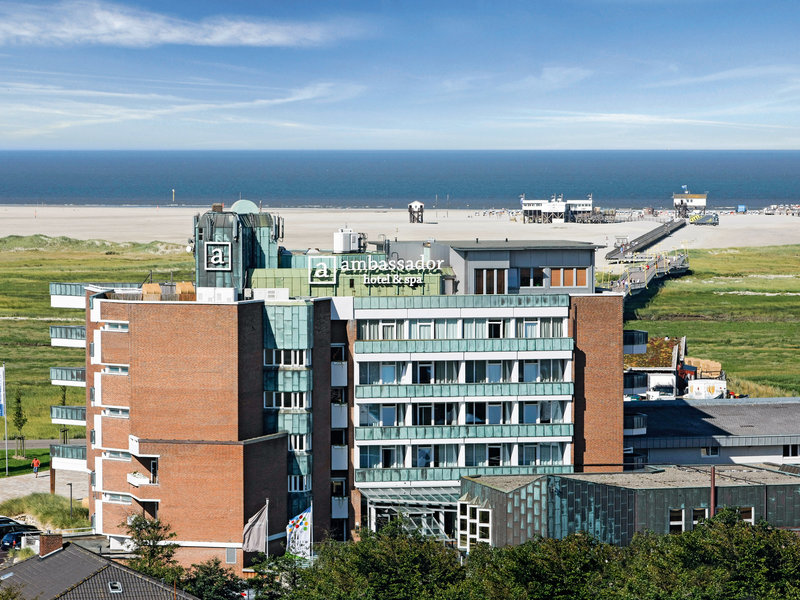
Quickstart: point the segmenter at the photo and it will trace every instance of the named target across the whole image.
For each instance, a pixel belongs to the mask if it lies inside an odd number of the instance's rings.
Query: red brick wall
[[[120,364],[127,364],[130,353],[130,337],[127,332],[107,331],[100,332],[101,340],[101,362],[105,363]]]
[[[238,440],[238,310],[237,305],[207,305],[166,303],[139,303],[132,306],[130,334],[132,338],[130,374],[135,404],[131,409],[132,432],[142,438],[161,439]]]
[[[113,417],[101,417],[102,441],[103,448],[110,448],[122,450],[127,450],[129,446],[130,424],[130,420],[128,419]]]
[[[102,404],[107,405],[126,407],[131,405],[131,382],[130,375],[114,374],[103,374],[101,384],[101,398]],[[87,369],[87,385],[91,385],[94,380],[94,376],[89,380]],[[98,365],[94,365],[93,373],[103,368]]]
[[[129,321],[129,311],[132,304],[120,302],[103,302],[101,306],[101,318],[106,320],[125,321]]]
[[[244,512],[242,526],[259,510],[264,506],[265,501],[269,497],[268,523],[270,536],[286,531],[288,509],[287,502],[288,487],[287,472],[287,437],[285,432],[269,436],[261,442],[244,444],[244,492],[243,496]],[[277,553],[285,543],[285,539],[270,542],[270,553]],[[247,553],[245,561],[248,565],[254,554]]]
[[[570,333],[575,340],[574,363],[575,398],[574,409],[575,430],[574,461],[576,471],[596,472],[622,470],[623,452],[622,304],[624,298],[615,295],[599,296],[576,296],[571,298],[570,317]]]

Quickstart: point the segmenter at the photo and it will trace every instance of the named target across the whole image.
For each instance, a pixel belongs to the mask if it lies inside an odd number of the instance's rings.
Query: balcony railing
[[[58,340],[63,340],[73,342],[85,342],[86,338],[86,331],[85,326],[49,326],[51,342],[54,346]]]
[[[647,427],[647,414],[636,413],[638,414],[632,414],[624,415],[624,429],[628,430],[631,429],[642,429]]]
[[[390,296],[386,297],[376,296],[358,296],[354,298],[354,310],[379,309],[432,309],[455,308],[486,308],[509,307],[569,307],[569,294],[527,294],[525,295],[451,295],[429,296]]]
[[[57,458],[81,460],[86,460],[86,445],[67,445],[59,444],[57,445],[50,445],[50,453],[52,458]]]
[[[85,387],[86,373],[85,367],[69,368],[71,367],[50,367],[50,375],[51,383],[55,385],[67,385]]]
[[[480,438],[552,437],[571,437],[573,433],[573,423],[556,423],[554,424],[529,424],[425,426],[373,427],[355,427],[355,439],[359,441],[396,440],[411,439],[418,440]]]
[[[394,340],[372,341],[356,341],[355,346],[355,354],[388,353],[423,353],[446,352],[521,352],[526,351],[545,352],[572,351],[574,346],[573,338],[503,338],[501,339],[461,339],[439,340]]]
[[[51,422],[55,423],[81,425],[85,425],[86,415],[86,406],[67,406],[57,405],[50,407],[50,414]]]
[[[428,384],[392,384],[380,385],[376,384],[358,385],[355,390],[356,399],[369,398],[464,397],[497,396],[553,396],[558,395],[571,396],[573,392],[573,382],[540,382],[538,383],[505,383],[443,384],[432,385]]]
[[[463,476],[476,476],[546,474],[571,473],[573,469],[572,465],[533,465],[527,466],[440,467],[426,468],[391,468],[355,469],[355,483],[374,483],[420,481],[457,481]]]

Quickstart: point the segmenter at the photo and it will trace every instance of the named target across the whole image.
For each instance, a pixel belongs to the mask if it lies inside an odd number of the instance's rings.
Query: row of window
[[[462,318],[418,319],[385,319],[357,320],[357,340],[384,340],[471,339],[532,338],[552,338],[565,337],[564,317],[520,317],[491,319],[483,318]]]
[[[542,359],[538,360],[481,360],[453,361],[371,362],[361,362],[358,366],[360,385],[377,384],[402,384],[491,383],[519,382],[523,383],[546,382],[563,382],[567,361],[563,359]]]
[[[499,268],[479,268],[474,270],[474,293],[478,295],[495,294],[504,294],[526,288],[544,287],[549,274],[549,288],[566,287],[587,287],[589,268],[581,267],[551,268],[529,267],[505,269]]]
[[[450,402],[399,404],[359,404],[359,426],[364,427],[382,426],[387,427],[408,425],[413,426],[443,425],[448,426],[461,424],[470,425],[489,425],[555,423],[562,423],[567,402],[561,401],[518,402],[518,414],[514,416],[514,402],[484,402],[479,401],[462,403]]]
[[[680,533],[688,529],[689,522],[693,528],[703,519],[709,518],[709,508],[679,508],[669,510],[669,520],[668,529],[669,533]],[[742,520],[751,524],[755,524],[754,511],[754,507],[740,507],[739,512]]]
[[[310,475],[290,475],[288,478],[288,491],[292,493],[307,492],[312,490],[312,479]],[[347,488],[346,482],[346,478],[331,478],[331,496],[335,498],[345,497]]]
[[[539,465],[563,465],[564,443],[508,443],[504,444],[430,444],[403,446],[396,445],[378,446],[363,446],[359,448],[359,468],[402,468],[408,465],[413,468],[450,467],[534,466]]]
[[[291,367],[307,367],[311,366],[311,350],[265,349],[264,352],[264,366]]]
[[[491,529],[491,509],[471,505],[465,502],[459,502],[458,507],[457,537],[459,549],[469,551],[471,547],[479,543],[484,543],[489,544],[491,541],[490,535]]]

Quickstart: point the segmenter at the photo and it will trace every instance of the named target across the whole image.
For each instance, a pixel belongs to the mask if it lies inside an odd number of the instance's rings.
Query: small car
[[[4,551],[19,547],[21,545],[22,537],[26,535],[42,533],[36,527],[27,525],[21,525],[26,529],[22,529],[5,534],[0,542],[0,549]]]

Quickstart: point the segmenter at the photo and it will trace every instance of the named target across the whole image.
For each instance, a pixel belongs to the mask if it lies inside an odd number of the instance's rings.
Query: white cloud
[[[357,21],[344,19],[322,22],[297,22],[266,20],[253,18],[211,17],[196,22],[110,3],[77,0],[62,2],[54,5],[10,3],[0,3],[0,45],[101,45],[131,47],[147,47],[169,44],[204,46],[300,47],[325,45],[339,40],[363,36],[367,30]]]
[[[591,76],[592,72],[586,69],[579,67],[544,67],[539,75],[534,75],[523,78],[515,82],[502,86],[505,91],[526,91],[547,92],[567,88]]]

